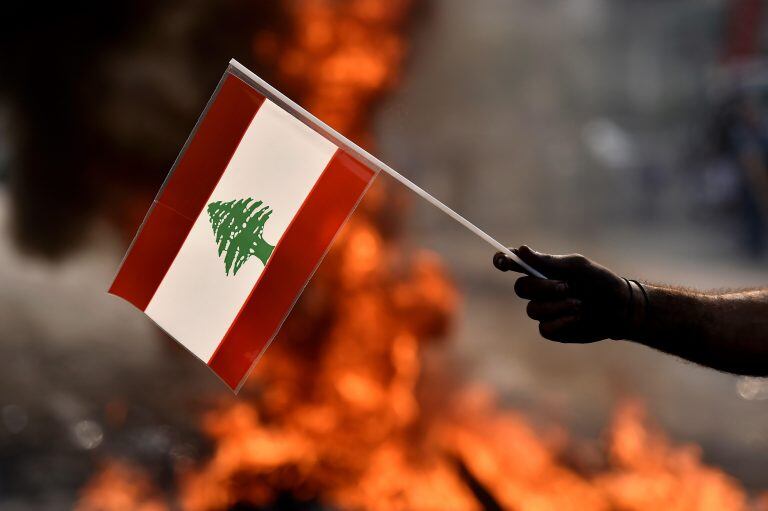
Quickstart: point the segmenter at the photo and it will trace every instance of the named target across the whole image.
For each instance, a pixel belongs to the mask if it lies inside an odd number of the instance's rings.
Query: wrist
[[[649,304],[649,299],[647,291],[643,285],[637,281],[623,278],[625,285],[624,313],[616,332],[611,338],[615,340],[634,340],[641,335],[647,316]]]

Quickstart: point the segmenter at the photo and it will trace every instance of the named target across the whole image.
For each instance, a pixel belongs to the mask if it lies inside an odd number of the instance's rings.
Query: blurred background
[[[531,510],[768,509],[768,381],[716,373],[623,341],[570,346],[544,342],[513,292],[515,276],[492,269],[493,249],[382,174],[342,232],[277,339],[237,397],[142,314],[105,292],[147,208],[232,56],[505,243],[555,252],[580,252],[631,278],[706,289],[763,286],[768,280],[768,3],[763,0],[226,0],[3,7],[0,35],[0,481],[0,507],[5,510],[450,509]]]

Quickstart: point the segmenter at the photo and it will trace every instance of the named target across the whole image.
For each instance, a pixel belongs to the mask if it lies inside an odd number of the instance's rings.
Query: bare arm
[[[530,301],[527,307],[528,316],[539,322],[540,333],[547,339],[569,343],[586,343],[610,338],[634,341],[715,369],[740,374],[768,376],[768,288],[737,292],[709,293],[635,282],[619,277],[609,270],[579,255],[557,256],[536,253],[525,246],[515,251],[524,260],[548,276],[549,280],[526,276],[517,279],[515,290],[519,296]],[[494,261],[501,271],[517,270],[512,260],[496,257]]]
[[[760,376],[768,376],[768,288],[724,293],[708,293],[644,284],[648,297],[647,310],[643,311],[644,320],[634,328],[628,337],[632,340],[712,368],[733,373]]]

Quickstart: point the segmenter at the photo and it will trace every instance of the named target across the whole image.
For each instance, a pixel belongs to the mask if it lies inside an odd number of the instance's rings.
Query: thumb
[[[587,268],[590,262],[583,256],[578,254],[566,255],[559,255],[543,254],[535,251],[524,245],[514,251],[522,260],[548,277],[552,279],[566,280],[575,274]]]

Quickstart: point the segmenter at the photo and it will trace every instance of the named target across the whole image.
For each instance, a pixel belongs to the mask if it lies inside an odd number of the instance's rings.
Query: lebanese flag
[[[255,362],[267,348],[322,259],[337,232],[354,209],[377,173],[340,148],[336,133],[233,61],[219,84],[152,205],[121,266],[109,292],[127,300],[152,318],[159,326],[210,367],[232,389],[237,391]]]

